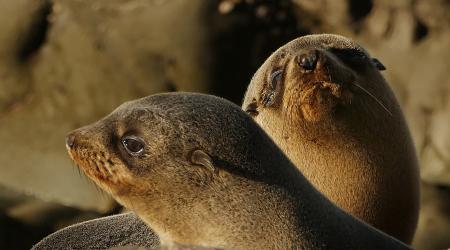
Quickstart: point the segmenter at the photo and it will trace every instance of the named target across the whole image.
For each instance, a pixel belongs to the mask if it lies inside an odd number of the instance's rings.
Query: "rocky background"
[[[0,140],[2,144],[0,152],[0,249],[26,249],[49,233],[73,223],[122,211],[120,207],[75,169],[65,151],[64,142],[65,134],[73,129],[96,120],[124,101],[158,92],[177,91],[192,91],[210,93],[224,97],[240,104],[251,76],[270,53],[281,45],[298,36],[314,33],[336,33],[351,37],[363,45],[388,68],[383,74],[391,84],[402,106],[414,138],[421,165],[422,187],[422,205],[419,226],[413,246],[418,249],[442,249],[450,246],[450,1],[445,0],[216,0],[0,0]]]

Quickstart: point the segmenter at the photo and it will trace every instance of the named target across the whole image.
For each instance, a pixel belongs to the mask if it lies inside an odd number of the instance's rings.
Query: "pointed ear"
[[[372,58],[372,64],[380,71],[386,70],[386,68],[378,59],[374,58]]]
[[[190,160],[192,164],[202,166],[211,171],[215,173],[216,169],[210,156],[203,151],[199,149],[196,150],[194,150],[191,154]]]

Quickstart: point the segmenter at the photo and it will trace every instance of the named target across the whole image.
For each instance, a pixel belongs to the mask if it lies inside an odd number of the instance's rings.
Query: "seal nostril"
[[[69,134],[66,138],[66,144],[69,148],[73,148],[75,144],[75,137],[72,133],[70,136]]]
[[[306,70],[310,71],[315,69],[317,64],[318,58],[318,54],[316,50],[313,50],[313,51],[303,54],[298,57],[297,62],[301,68],[302,67],[305,71]]]

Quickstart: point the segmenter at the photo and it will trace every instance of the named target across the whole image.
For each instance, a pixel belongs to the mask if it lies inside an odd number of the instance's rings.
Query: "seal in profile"
[[[100,121],[72,132],[67,138],[67,146],[70,155],[85,174],[122,204],[136,212],[158,235],[163,245],[179,245],[231,249],[408,249],[404,244],[364,223],[338,208],[314,188],[259,126],[237,106],[223,99],[201,94],[173,93],[156,95],[125,103]]]

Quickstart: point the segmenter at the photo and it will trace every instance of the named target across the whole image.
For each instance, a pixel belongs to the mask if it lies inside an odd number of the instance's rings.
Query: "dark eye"
[[[122,138],[122,144],[125,149],[129,154],[134,156],[139,155],[144,151],[144,145],[145,145],[142,139],[138,137],[134,136],[126,136]]]
[[[277,70],[271,74],[267,84],[263,90],[262,97],[262,103],[264,107],[267,107],[272,105],[275,101],[276,94],[277,90],[277,86],[279,86],[283,76],[283,70]]]
[[[361,67],[361,66],[365,61],[366,63],[368,58],[365,53],[357,49],[332,49],[331,52],[333,53],[341,60],[345,63],[354,68],[356,68]]]
[[[282,70],[278,70],[274,72],[273,72],[270,77],[270,81],[271,85],[275,88],[277,84],[278,84],[281,79],[283,71]]]

